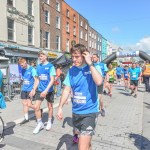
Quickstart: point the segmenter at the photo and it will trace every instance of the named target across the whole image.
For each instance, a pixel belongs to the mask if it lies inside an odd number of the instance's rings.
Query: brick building
[[[74,42],[79,43],[79,15],[77,11],[76,11],[63,0],[62,1],[62,50],[65,51],[69,52],[73,42],[71,41],[76,41]]]
[[[88,29],[89,23],[88,25],[88,20],[85,18],[80,14],[79,15],[79,43],[83,44],[84,45],[88,48]]]
[[[40,29],[41,37],[40,44],[41,48],[43,48],[49,50],[61,51],[61,38],[62,40],[61,34],[61,30],[62,18],[61,16],[62,0],[40,0],[40,25],[41,31]]]

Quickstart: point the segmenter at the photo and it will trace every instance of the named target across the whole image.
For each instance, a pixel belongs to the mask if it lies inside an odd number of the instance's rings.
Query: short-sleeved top
[[[116,73],[117,75],[121,75],[123,70],[123,68],[121,67],[117,67],[116,69]]]
[[[23,69],[22,67],[21,73],[22,81],[23,79],[22,91],[31,91],[33,89],[34,83],[34,77],[38,75],[37,74],[35,68],[33,68],[33,67],[28,65],[27,68],[28,69]]]
[[[73,113],[78,114],[84,114],[95,113],[99,112],[99,102],[97,90],[97,86],[94,81],[92,77],[92,75],[90,69],[88,65],[86,65],[82,67],[78,67],[74,66],[71,68],[70,68],[64,81],[64,83],[66,86],[70,86],[72,90],[72,99],[71,97],[72,103],[72,109]]]
[[[140,70],[137,68],[130,68],[129,71],[130,75],[130,79],[133,80],[138,80],[139,74],[140,74]]]
[[[125,79],[129,78],[128,73],[129,75],[129,69],[123,69],[123,72],[124,78],[127,78]]]
[[[109,70],[108,69],[109,81],[114,81],[115,77],[115,70],[113,69]]]
[[[37,74],[39,77],[39,81],[40,79],[38,89],[39,92],[43,92],[47,87],[50,81],[50,77],[53,76],[57,75],[56,74],[55,68],[54,68],[53,64],[52,64],[48,62],[47,64],[39,64],[37,67]],[[52,92],[53,91],[53,87],[52,85],[48,92]]]

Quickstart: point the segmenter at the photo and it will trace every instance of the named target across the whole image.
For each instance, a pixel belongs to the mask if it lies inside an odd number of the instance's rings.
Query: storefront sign
[[[58,56],[58,55],[54,53],[48,52],[48,57],[53,58],[57,58]]]
[[[4,43],[0,43],[0,47],[8,48],[13,49],[19,49],[19,46],[10,44]]]
[[[139,55],[139,51],[131,51],[133,52],[129,51],[124,51],[126,52],[117,52],[116,55],[118,58],[131,57],[138,57]]]

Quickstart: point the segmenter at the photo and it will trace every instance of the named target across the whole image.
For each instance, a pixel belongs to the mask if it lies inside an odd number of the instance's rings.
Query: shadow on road
[[[146,108],[150,109],[150,104],[146,102],[143,103],[146,105]]]
[[[64,135],[59,139],[60,141],[57,146],[56,150],[60,150],[63,145],[64,144],[65,144],[66,150],[78,150],[78,145],[73,143],[72,141],[73,137],[72,135],[66,134]]]
[[[126,96],[130,96],[130,94],[128,93],[122,92],[118,92],[121,94],[125,95]]]
[[[134,145],[140,150],[149,150],[150,146],[150,141],[146,138],[141,135],[135,134],[130,134],[129,136],[130,138],[135,140]]]
[[[4,133],[4,137],[8,135],[14,134],[13,128],[16,126],[15,122],[8,122],[4,128],[5,128]]]
[[[65,127],[66,122],[69,126],[73,127],[72,120],[72,118],[71,117],[68,117],[64,118],[64,119],[63,123],[62,128],[66,128]]]
[[[6,144],[0,144],[0,149],[6,146]]]

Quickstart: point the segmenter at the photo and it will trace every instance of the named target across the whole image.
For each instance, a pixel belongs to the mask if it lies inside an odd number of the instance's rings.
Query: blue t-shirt
[[[39,64],[37,67],[37,73],[39,77],[40,80],[38,88],[38,91],[43,92],[47,87],[50,81],[50,77],[53,76],[57,75],[56,74],[55,68],[54,68],[53,64],[49,63],[45,64]],[[53,91],[53,87],[52,85],[48,92],[52,92]]]
[[[71,68],[70,68],[64,81],[64,83],[66,86],[70,86],[72,90],[72,109],[73,113],[78,114],[84,114],[95,113],[99,112],[99,102],[97,90],[97,86],[94,81],[92,77],[90,69],[88,65],[86,65],[82,67],[78,67],[74,66]]]
[[[37,74],[35,68],[31,67],[33,66],[28,66],[27,69],[23,69],[22,67],[21,73],[22,81],[23,79],[22,91],[28,91],[28,92],[32,90],[34,85],[34,77],[38,75]]]
[[[130,79],[133,80],[138,80],[139,74],[140,74],[140,70],[137,68],[130,68],[129,71],[130,75]]]
[[[0,71],[0,87],[1,89],[3,79],[3,75],[1,69]]]
[[[129,78],[128,73],[129,75],[129,70],[127,69],[123,69],[124,78]]]
[[[116,73],[117,75],[121,75],[123,72],[123,68],[121,67],[117,67],[116,69]]]

